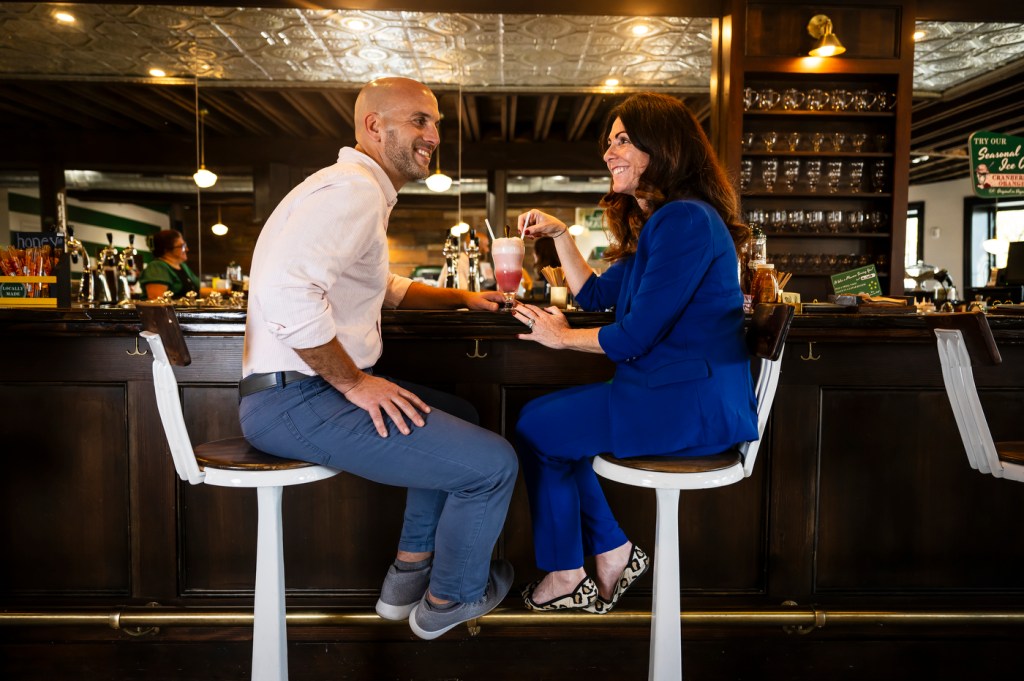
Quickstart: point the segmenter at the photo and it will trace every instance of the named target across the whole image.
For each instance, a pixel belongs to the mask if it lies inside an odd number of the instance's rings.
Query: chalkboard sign
[[[63,250],[65,248],[64,235],[53,232],[29,232],[11,231],[11,245],[18,249],[38,248],[48,244],[55,249],[59,249]]]
[[[21,298],[26,297],[26,285],[22,283],[16,283],[4,282],[0,279],[0,298]]]
[[[874,264],[832,275],[831,280],[835,295],[863,293],[874,296],[883,294]]]

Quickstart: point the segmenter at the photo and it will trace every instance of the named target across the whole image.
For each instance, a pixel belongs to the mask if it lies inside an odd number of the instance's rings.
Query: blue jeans
[[[433,409],[424,416],[425,425],[417,428],[406,419],[413,433],[403,436],[385,414],[389,437],[381,438],[366,411],[356,406],[320,377],[313,378],[260,391],[242,398],[239,409],[243,434],[252,445],[270,454],[333,467],[375,482],[409,488],[399,549],[411,552],[435,552],[429,592],[438,598],[462,602],[478,601],[486,591],[490,557],[504,522],[518,471],[515,451],[507,440],[470,422],[476,420],[476,412],[466,400],[424,387],[400,381],[393,381],[416,394]]]

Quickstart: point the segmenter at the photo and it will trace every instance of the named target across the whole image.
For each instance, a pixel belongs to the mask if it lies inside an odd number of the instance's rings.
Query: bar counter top
[[[385,338],[418,337],[427,338],[510,339],[522,331],[523,325],[508,314],[463,310],[385,310],[382,314],[382,330]],[[34,332],[49,335],[133,335],[139,332],[138,315],[133,308],[0,309],[0,334]],[[850,313],[796,314],[789,340],[846,341],[860,338],[885,339],[932,340],[921,314],[902,314],[861,312]],[[232,335],[244,333],[246,313],[243,309],[177,308],[178,315],[185,332],[192,335]],[[997,340],[1011,342],[1024,341],[1024,315],[991,313],[988,318]],[[613,313],[571,311],[567,316],[572,326],[582,328],[600,326],[613,321]]]

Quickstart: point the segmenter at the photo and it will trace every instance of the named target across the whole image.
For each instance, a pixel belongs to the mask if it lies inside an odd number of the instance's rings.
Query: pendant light
[[[217,223],[211,227],[211,232],[215,235],[219,236],[223,236],[228,233],[229,229],[222,221],[221,212],[221,206],[218,205],[218,214]]]
[[[429,190],[436,192],[445,192],[452,186],[452,178],[441,172],[440,167],[440,143],[435,150],[436,160],[436,172],[425,179],[425,182]]]
[[[196,139],[197,160],[198,170],[192,175],[196,185],[201,188],[208,188],[213,186],[217,181],[217,175],[205,167],[205,146],[204,123],[208,110],[199,108],[198,81],[198,75],[195,80]]]

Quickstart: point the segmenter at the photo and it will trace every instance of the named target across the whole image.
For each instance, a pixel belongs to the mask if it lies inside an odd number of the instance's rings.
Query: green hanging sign
[[[979,131],[970,135],[968,143],[970,153],[971,179],[975,195],[984,198],[1018,197],[1024,195],[1024,137],[1019,137],[984,131]]]

